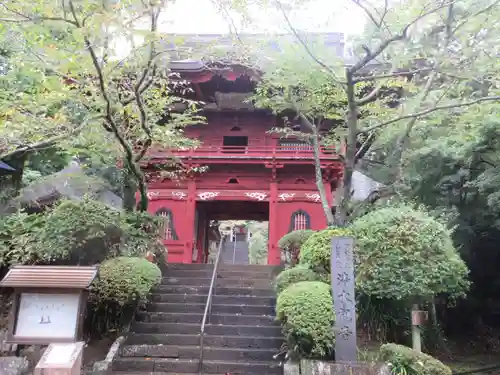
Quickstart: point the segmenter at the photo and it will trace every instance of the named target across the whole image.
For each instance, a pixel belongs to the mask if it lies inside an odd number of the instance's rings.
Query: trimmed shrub
[[[286,263],[294,266],[297,264],[301,246],[315,231],[307,229],[305,230],[296,230],[286,234],[279,240],[278,245],[282,250],[283,254],[285,255]]]
[[[408,347],[401,345],[390,343],[380,346],[380,353],[381,359],[388,363],[393,373],[400,373],[405,370],[408,375],[452,375],[452,370],[440,361],[433,357],[424,353],[418,352]]]
[[[278,294],[291,285],[303,281],[319,281],[320,277],[317,273],[303,265],[297,265],[296,267],[287,269],[281,272],[276,278],[275,285],[277,293]]]
[[[453,244],[450,230],[423,210],[417,210],[405,205],[379,209],[359,218],[353,222],[350,228],[356,239],[357,247],[355,254],[357,287],[364,293],[379,298],[402,300],[412,297],[428,298],[441,293],[449,293],[454,297],[463,296],[469,287],[467,278],[468,270]]]
[[[100,265],[98,277],[93,282],[83,329],[87,338],[97,338],[105,336],[115,337],[117,333],[125,331],[134,318],[137,309],[146,299],[151,290],[161,279],[161,272],[158,266],[143,258],[133,257],[118,257],[106,260]]]
[[[346,236],[350,234],[349,230],[341,228],[332,228],[317,232],[316,232],[309,237],[302,246],[299,257],[299,263],[308,265],[309,267],[322,273],[330,273],[331,243],[332,236]]]
[[[161,272],[158,266],[143,258],[133,257],[118,257],[104,261],[100,266],[98,277],[92,287],[92,291],[95,298],[100,301],[114,302],[121,306],[138,301],[146,299],[152,287],[161,282]]]
[[[276,310],[277,318],[282,324],[283,331],[289,351],[302,358],[322,358],[331,357],[333,350],[334,342],[333,327],[335,319],[329,285],[318,281],[303,281],[291,285],[278,295]]]

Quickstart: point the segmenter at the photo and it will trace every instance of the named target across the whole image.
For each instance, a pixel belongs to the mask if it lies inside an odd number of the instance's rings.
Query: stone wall
[[[284,375],[390,375],[390,371],[385,364],[370,363],[364,362],[360,362],[353,364],[351,364],[328,362],[307,360],[303,360],[299,363],[286,363],[284,367]]]

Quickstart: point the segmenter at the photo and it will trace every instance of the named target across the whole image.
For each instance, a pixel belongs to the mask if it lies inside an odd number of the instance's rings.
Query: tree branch
[[[391,78],[402,76],[411,75],[422,73],[424,73],[434,70],[431,68],[421,68],[423,69],[418,69],[406,71],[400,71],[386,74],[367,76],[363,76],[352,79],[354,83],[367,82],[374,81],[382,79]]]
[[[72,26],[77,26],[75,22],[63,17],[54,17],[38,16],[34,17],[23,14],[15,10],[11,9],[4,4],[0,4],[4,8],[9,12],[23,18],[21,19],[9,19],[1,18],[0,21],[14,23],[28,22],[51,21],[56,21],[68,23],[74,25]]]
[[[446,3],[440,5],[428,11],[422,13],[411,22],[404,26],[400,33],[391,37],[380,43],[380,45],[373,51],[368,50],[365,56],[355,64],[351,67],[349,69],[352,74],[356,73],[358,71],[364,67],[369,63],[375,59],[387,49],[392,43],[405,39],[407,36],[408,29],[423,18],[440,10],[454,3],[457,0],[453,0]]]
[[[134,88],[135,101],[139,110],[139,117],[140,125],[147,137],[146,141],[144,143],[140,152],[135,158],[136,163],[140,161],[146,154],[152,143],[152,139],[153,137],[151,129],[148,125],[147,113],[144,107],[141,90],[143,84],[152,67],[152,75],[151,82],[156,72],[156,66],[153,62],[155,54],[155,42],[153,39],[150,44],[150,52],[147,64],[140,78]],[[151,24],[150,29],[151,33],[156,32],[159,13],[159,11],[155,11],[154,6],[151,10]]]
[[[147,187],[144,180],[144,176],[140,169],[134,161],[134,157],[132,148],[120,131],[118,125],[114,119],[111,101],[108,94],[101,65],[100,65],[98,57],[90,41],[86,35],[84,41],[86,47],[89,52],[91,59],[97,75],[99,85],[99,89],[105,103],[105,113],[104,117],[109,127],[124,151],[126,155],[126,160],[128,169],[134,176],[137,182],[141,198],[140,202],[142,211],[147,210],[148,201],[147,192]],[[69,5],[71,13],[73,16],[75,24],[78,28],[81,28],[81,24],[79,21],[74,7],[73,0],[69,0]]]
[[[297,40],[298,40],[308,55],[319,65],[326,70],[331,74],[334,81],[341,86],[345,85],[345,82],[338,81],[337,75],[334,70],[318,58],[316,57],[307,44],[300,36],[295,28],[292,24],[281,3],[280,0],[275,0],[288,26]]]
[[[500,96],[490,96],[479,98],[475,100],[459,103],[453,103],[439,106],[437,105],[429,109],[418,112],[411,114],[400,116],[396,118],[383,122],[359,131],[358,134],[365,134],[373,131],[380,128],[397,122],[405,119],[418,118],[439,110],[450,109],[464,107],[469,106],[483,102],[488,101],[500,101]]]

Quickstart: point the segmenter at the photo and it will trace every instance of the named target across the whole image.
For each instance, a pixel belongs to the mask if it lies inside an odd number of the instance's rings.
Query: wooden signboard
[[[14,288],[14,300],[9,319],[9,328],[6,342],[24,345],[48,345],[52,343],[70,343],[78,341],[81,337],[82,324],[88,295],[88,289],[97,274],[97,267],[42,266],[16,266],[11,268],[5,277],[0,283],[0,287],[7,287]]]

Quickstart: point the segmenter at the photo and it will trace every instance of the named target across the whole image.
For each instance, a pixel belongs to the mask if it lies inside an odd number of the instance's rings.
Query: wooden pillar
[[[280,250],[277,244],[279,240],[278,235],[278,227],[277,223],[278,219],[277,213],[278,195],[278,188],[277,183],[275,178],[270,182],[269,209],[269,232],[268,239],[269,237],[268,248],[268,265],[279,265],[281,262]]]
[[[195,220],[196,198],[196,184],[193,178],[188,181],[188,195],[186,203],[186,211],[185,215],[184,222],[186,232],[186,239],[183,257],[183,263],[192,263],[192,258],[193,248],[195,236]]]
[[[205,255],[205,246],[207,234],[207,216],[205,211],[199,211],[198,215],[197,243],[196,241],[197,252],[197,256],[196,263],[202,263]]]

